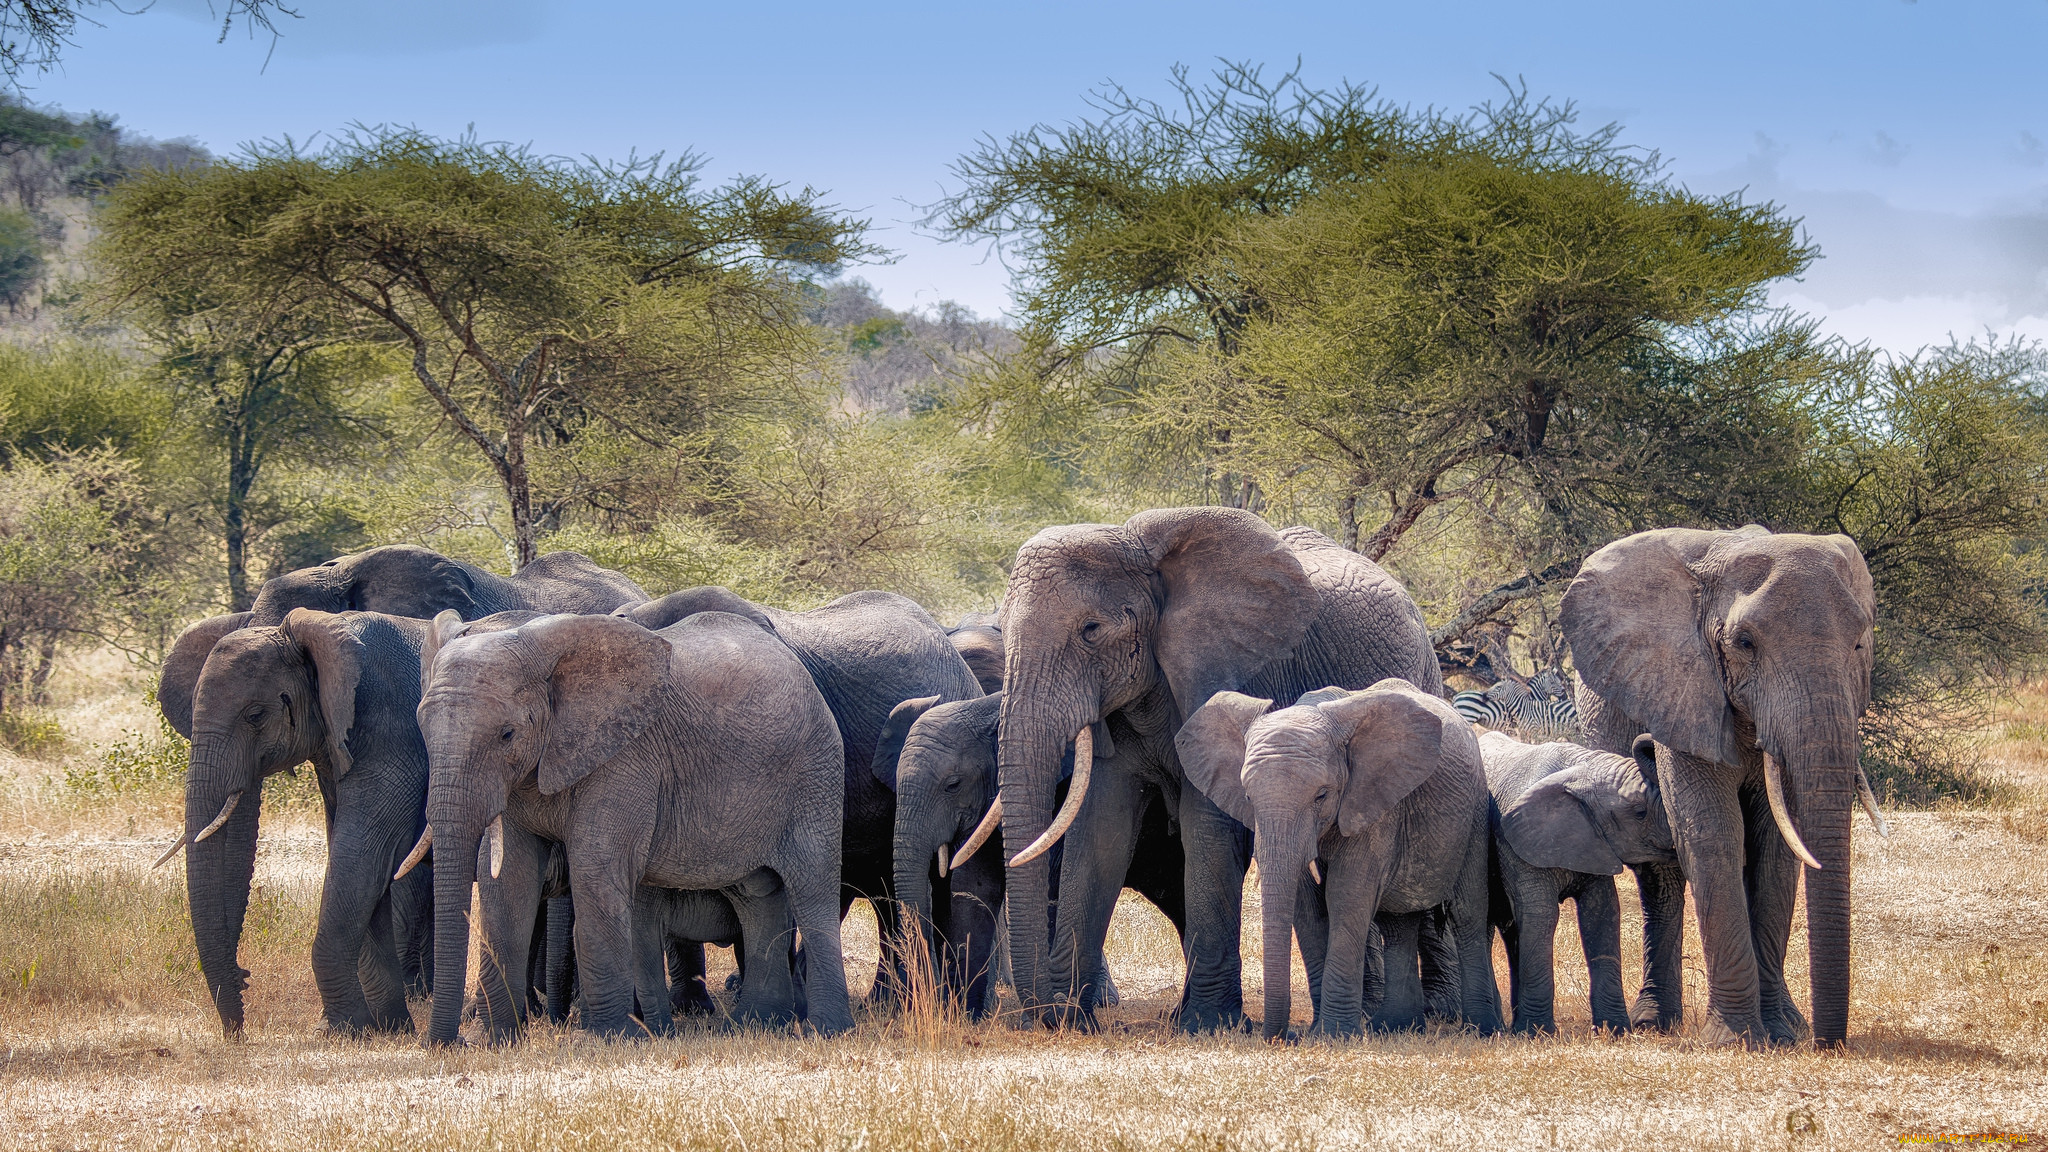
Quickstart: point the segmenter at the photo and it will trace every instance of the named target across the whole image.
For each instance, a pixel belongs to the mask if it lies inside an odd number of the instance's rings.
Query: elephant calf
[[[1449,704],[1403,680],[1387,679],[1359,692],[1328,688],[1304,694],[1295,705],[1267,714],[1272,701],[1230,691],[1215,693],[1174,737],[1189,780],[1223,811],[1254,829],[1263,907],[1266,1037],[1287,1036],[1291,1011],[1291,950],[1297,931],[1315,1000],[1315,1032],[1351,1036],[1362,1030],[1371,933],[1376,916],[1384,933],[1384,998],[1371,1023],[1378,1028],[1417,1027],[1425,1016],[1418,939],[1424,916],[1443,906],[1456,944],[1461,1019],[1489,1034],[1499,1026],[1487,919],[1487,793],[1477,743],[1469,727]]]
[[[1561,901],[1574,899],[1589,976],[1591,1009],[1594,1026],[1620,1032],[1630,1028],[1630,1012],[1623,995],[1619,955],[1620,908],[1614,877],[1624,866],[1674,862],[1677,858],[1658,782],[1654,741],[1647,734],[1634,741],[1632,759],[1557,741],[1533,746],[1492,731],[1479,738],[1492,805],[1494,891],[1491,920],[1502,934],[1509,961],[1514,1030],[1521,1033],[1554,1032],[1553,943]]]

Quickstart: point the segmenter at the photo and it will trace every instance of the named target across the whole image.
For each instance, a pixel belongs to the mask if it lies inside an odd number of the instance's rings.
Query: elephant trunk
[[[920,935],[933,962],[938,961],[940,941],[935,922],[931,873],[937,853],[950,853],[950,846],[928,830],[930,817],[927,804],[899,798],[893,846],[893,876],[895,896],[906,915],[902,919],[902,929],[907,933],[914,931]]]
[[[1043,698],[1025,677],[1012,677],[1012,687],[1003,705],[998,742],[999,789],[1002,807],[1001,833],[1004,845],[1033,845],[1049,828],[1064,742],[1082,724],[1094,721],[1094,715],[1045,715],[1050,710],[1033,702]],[[1012,981],[1029,1020],[1031,1011],[1049,1002],[1044,985],[1049,966],[1047,926],[1051,898],[1049,854],[1040,854],[1025,863],[1006,869],[1006,912]]]
[[[431,820],[430,826],[436,851],[433,873],[434,893],[434,949],[435,967],[432,1010],[428,1035],[429,1045],[457,1044],[466,988],[472,898],[481,829],[474,820],[451,818]]]
[[[1299,880],[1314,857],[1315,841],[1305,821],[1277,822],[1259,821],[1255,834],[1260,880],[1264,992],[1264,1038],[1270,1041],[1287,1036],[1292,1014],[1292,951]]]
[[[1832,766],[1800,772],[1804,784],[1799,794],[1802,833],[1821,868],[1805,870],[1808,944],[1812,1001],[1812,1026],[1816,1045],[1825,1048],[1839,1047],[1846,1038],[1850,980],[1850,944],[1851,816],[1856,800],[1856,764],[1852,756],[1844,766]]]
[[[193,748],[187,780],[185,833],[188,898],[194,938],[206,985],[228,1038],[240,1038],[244,1027],[243,991],[249,974],[238,964],[238,948],[251,890],[261,803],[261,788],[252,773],[229,768],[245,758],[237,742],[202,732]],[[211,827],[213,832],[202,840],[197,837]]]

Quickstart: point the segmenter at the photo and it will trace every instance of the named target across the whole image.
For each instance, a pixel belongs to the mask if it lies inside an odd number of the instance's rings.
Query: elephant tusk
[[[936,857],[938,876],[942,879],[947,878],[949,873],[949,844],[941,844],[937,850]]]
[[[1821,870],[1823,866],[1810,852],[1804,844],[1794,826],[1785,804],[1781,767],[1773,756],[1765,751],[1764,756],[1764,769],[1767,797],[1775,821],[1789,849],[1808,866],[1816,870]]]
[[[177,840],[155,863],[152,867],[159,868],[168,861],[191,842],[191,837],[189,833],[184,833]]]
[[[1069,829],[1078,817],[1080,806],[1087,792],[1093,764],[1093,739],[1091,726],[1083,725],[1075,736],[1074,769],[1068,797],[1051,824],[1039,838],[1009,860],[1009,867],[1018,867],[1030,862],[1051,849]]]
[[[1315,859],[1311,859],[1308,865],[1308,869],[1315,884],[1319,886],[1323,883],[1323,878],[1318,863]]]
[[[952,857],[949,868],[955,871],[972,857],[1001,826],[1003,808],[1002,799],[998,797],[968,839]]]
[[[1880,813],[1874,793],[1865,773],[1859,763],[1857,770],[1857,784],[1860,803],[1871,821],[1880,837],[1888,839],[1889,835],[1888,824]]]
[[[244,794],[242,789],[229,795],[218,815],[192,839],[192,843],[204,842],[225,824],[237,807]]]
[[[504,854],[504,834],[502,813],[491,822],[487,829],[490,845],[490,876],[495,881],[500,877]]]
[[[418,841],[401,863],[393,877],[394,881],[402,879],[420,863],[429,856],[433,839],[432,825],[428,824],[424,829]]]

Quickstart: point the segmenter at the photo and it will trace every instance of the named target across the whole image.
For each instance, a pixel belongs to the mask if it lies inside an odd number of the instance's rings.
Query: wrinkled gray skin
[[[1371,1021],[1375,1028],[1420,1028],[1426,1011],[1417,940],[1423,914],[1442,905],[1457,946],[1461,1018],[1487,1035],[1499,1027],[1487,915],[1487,791],[1477,743],[1468,725],[1437,695],[1392,678],[1357,693],[1331,688],[1305,694],[1292,706],[1268,713],[1272,700],[1229,691],[1216,694],[1183,725],[1175,740],[1189,781],[1227,813],[1253,827],[1260,869],[1265,985],[1265,1035],[1270,1040],[1290,1034],[1292,945],[1297,933],[1315,1001],[1315,1034],[1357,1036],[1365,1025],[1366,977],[1376,916],[1384,933],[1383,998]],[[1316,884],[1308,867],[1319,860],[1324,882]]]
[[[1042,856],[1010,871],[1008,904],[1012,969],[1021,1000],[1051,1024],[1092,1028],[1095,992],[1077,973],[1095,973],[1117,894],[1132,863],[1143,815],[1154,800],[1166,804],[1184,847],[1187,977],[1175,1022],[1187,1032],[1237,1026],[1243,1020],[1239,940],[1243,881],[1251,852],[1251,833],[1193,788],[1184,788],[1173,738],[1183,719],[1219,690],[1238,690],[1287,701],[1324,685],[1358,688],[1399,676],[1430,692],[1441,691],[1441,675],[1419,611],[1399,583],[1371,562],[1305,527],[1277,531],[1240,509],[1200,507],[1153,510],[1119,525],[1073,525],[1045,529],[1019,549],[1002,609],[1007,691],[1000,722],[999,771],[1005,846],[1030,846],[1054,817],[1063,754],[1080,728],[1118,715],[1131,736],[1116,739],[1117,759],[1098,770],[1067,838],[1053,947],[1047,943],[1048,861]]]
[[[884,945],[868,1002],[887,1003],[899,993],[902,974],[893,863],[895,796],[873,771],[876,747],[893,709],[907,699],[934,696],[946,701],[978,698],[983,691],[942,628],[915,602],[890,592],[856,592],[809,612],[793,613],[754,604],[721,587],[701,585],[617,613],[654,630],[703,611],[725,611],[748,619],[785,644],[809,672],[837,722],[845,756],[840,904],[842,918],[855,899],[870,900]]]
[[[1003,699],[999,693],[973,700],[941,704],[935,697],[906,701],[893,712],[877,748],[873,771],[896,792],[895,889],[904,908],[917,914],[934,952],[934,966],[947,990],[961,997],[976,1020],[993,1006],[994,958],[1005,885],[1004,850],[999,829],[969,860],[943,878],[938,875],[938,856],[952,857],[985,815],[997,792],[997,723]],[[1179,931],[1184,927],[1183,868],[1177,837],[1168,825],[1166,806],[1154,801],[1145,812],[1137,850],[1121,886],[1136,889],[1162,911]],[[1063,843],[1050,852],[1055,886],[1064,853]],[[1106,967],[1094,979],[1109,998],[1115,995]],[[1113,759],[1108,742],[1098,742],[1099,760]],[[1135,738],[1114,747],[1139,748]]]
[[[655,633],[617,616],[547,616],[510,630],[464,636],[449,616],[429,641],[434,656],[419,714],[431,762],[427,814],[442,861],[436,872],[436,988],[429,1042],[455,1042],[469,939],[467,892],[477,880],[485,941],[480,1018],[494,1041],[514,1035],[523,1013],[498,957],[527,957],[550,840],[564,846],[576,905],[574,941],[585,1028],[602,1035],[635,1034],[635,901],[641,884],[691,891],[718,890],[731,900],[749,947],[749,972],[787,947],[786,924],[792,919],[815,953],[806,975],[811,1024],[827,1035],[851,1028],[836,910],[844,755],[834,719],[801,662],[755,622],[725,613],[702,613]],[[744,984],[736,1015],[770,1024],[788,1021],[760,996],[769,980]],[[502,815],[502,869],[492,878],[485,830]],[[641,1004],[650,1031],[668,1027],[666,997]],[[783,882],[766,897],[755,882],[764,867]]]
[[[986,693],[991,694],[1003,688],[1004,662],[1004,648],[1000,629],[995,625],[995,617],[983,614],[966,615],[946,634]]]
[[[1840,1046],[1846,1035],[1849,983],[1850,810],[1857,797],[1859,722],[1869,699],[1875,605],[1870,573],[1854,543],[1845,536],[1774,535],[1754,526],[1731,533],[1666,528],[1610,543],[1587,560],[1564,598],[1561,621],[1582,681],[1581,704],[1599,714],[1602,743],[1620,731],[1650,732],[1658,743],[1658,771],[1681,865],[1700,923],[1709,990],[1703,1039],[1710,1043],[1796,1043],[1810,1033],[1821,1047]],[[1801,866],[1766,802],[1769,764],[1779,767],[1786,807],[1799,836],[1822,867],[1805,871],[1813,1023],[1810,1029],[1788,993],[1783,972]]]
[[[194,836],[212,822],[234,793],[242,794],[228,821],[207,840],[187,845],[185,864],[194,937],[206,982],[227,1036],[241,1035],[247,971],[237,965],[238,944],[250,893],[264,777],[312,761],[327,816],[328,856],[311,959],[326,1028],[336,1033],[412,1030],[406,992],[433,975],[417,968],[431,914],[431,877],[423,873],[393,884],[392,870],[421,832],[427,781],[427,758],[413,713],[419,701],[419,654],[426,623],[367,611],[336,614],[298,609],[277,626],[229,630],[207,649],[183,730],[192,742],[186,785],[185,835]],[[190,631],[180,641],[188,658],[197,646]],[[415,959],[409,979],[404,957]]]
[[[637,995],[643,1004],[669,999],[671,987],[664,960],[681,946],[700,955],[705,944],[735,947],[745,955],[742,924],[731,900],[716,891],[682,891],[643,885],[636,895],[634,935],[639,965],[636,974]],[[776,899],[782,886],[773,872],[763,869],[741,881],[738,887],[755,894],[755,899],[771,900],[784,911],[784,927],[780,935],[782,962],[747,971],[746,980],[758,985],[745,993],[756,1000],[764,1016],[774,1019],[796,1019],[805,1015],[802,989],[792,978],[796,963],[793,923],[787,919],[787,899]]]
[[[1622,1033],[1631,1027],[1620,974],[1620,908],[1614,877],[1625,866],[1675,862],[1676,854],[1656,777],[1654,741],[1645,735],[1634,744],[1629,758],[1561,742],[1530,745],[1493,731],[1478,738],[1489,788],[1494,849],[1492,923],[1501,930],[1509,962],[1514,1031],[1521,1033],[1554,1033],[1554,939],[1561,901],[1573,899],[1588,970],[1592,1019],[1596,1027]]]

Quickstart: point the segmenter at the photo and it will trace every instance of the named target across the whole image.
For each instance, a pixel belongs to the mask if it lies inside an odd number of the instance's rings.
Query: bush
[[[86,796],[106,796],[141,793],[182,788],[189,762],[190,744],[172,728],[167,720],[159,716],[157,732],[152,734],[134,733],[108,747],[96,761],[85,760],[66,768],[65,783],[69,790]]]
[[[61,751],[67,742],[67,737],[61,725],[55,718],[37,713],[8,712],[0,715],[0,744],[21,755],[34,758],[42,757]]]

